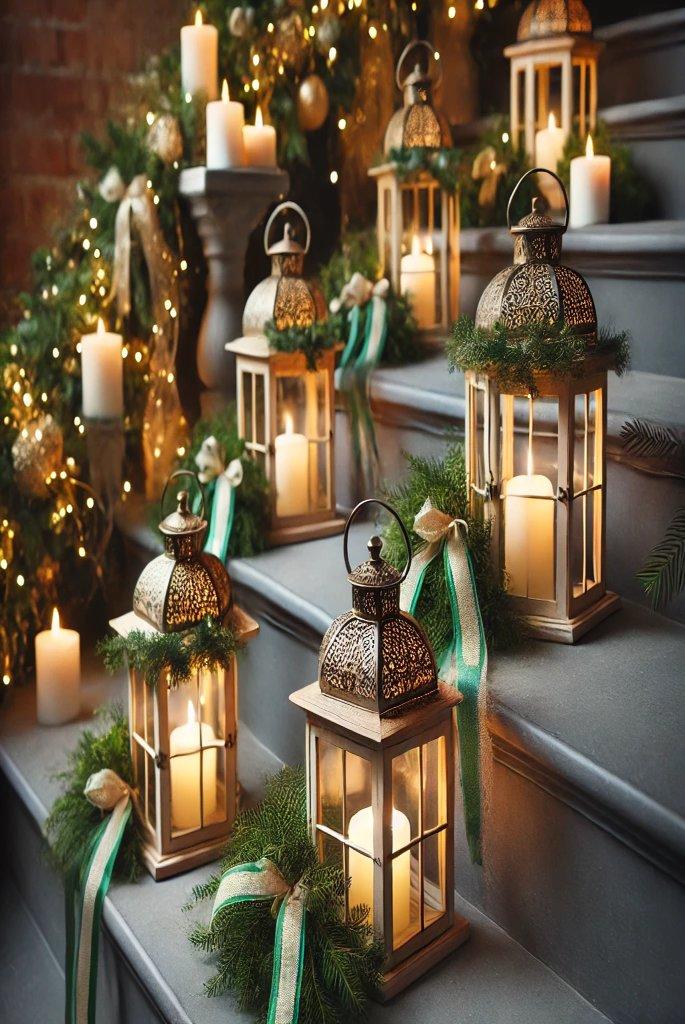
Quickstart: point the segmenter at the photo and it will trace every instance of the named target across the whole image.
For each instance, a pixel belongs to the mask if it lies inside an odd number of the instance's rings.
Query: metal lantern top
[[[517,32],[517,38],[519,42],[568,34],[591,34],[592,24],[589,12],[582,0],[532,0],[521,17]]]
[[[304,258],[309,249],[311,238],[311,230],[307,216],[299,205],[291,201],[285,201],[276,207],[267,221],[264,236],[264,248],[272,263],[271,275],[259,283],[252,291],[245,304],[243,316],[243,336],[263,335],[265,324],[272,320],[278,330],[285,330],[291,327],[306,327],[315,322],[326,318],[326,306],[324,297],[318,285],[303,276]],[[297,212],[303,223],[306,231],[306,242],[302,246],[295,238],[292,223],[286,222],[281,240],[270,243],[270,233],[276,217],[287,209]]]
[[[392,149],[407,147],[439,148],[451,145],[450,129],[444,116],[435,106],[432,97],[433,89],[438,86],[442,76],[440,65],[436,60],[439,74],[434,80],[427,65],[425,71],[417,60],[411,71],[403,80],[400,75],[407,56],[416,48],[424,47],[433,58],[434,49],[426,40],[414,40],[407,45],[400,56],[396,70],[396,84],[403,93],[403,106],[393,114],[386,130],[384,145],[384,153],[389,154]]]
[[[498,321],[511,330],[524,329],[531,324],[567,325],[584,334],[596,337],[597,319],[594,302],[588,284],[578,272],[560,264],[562,237],[568,226],[569,206],[566,190],[558,177],[546,168],[533,168],[524,174],[512,192],[507,211],[508,226],[514,239],[514,264],[499,272],[486,287],[480,299],[476,314],[476,327],[491,329]],[[537,195],[533,200],[532,211],[512,227],[511,212],[516,193],[527,177],[542,172],[549,174],[556,179],[562,191],[565,203],[565,219],[562,225],[549,218],[545,201]]]
[[[192,512],[188,503],[188,490],[183,490],[178,493],[176,509],[161,522],[159,527],[164,539],[164,553],[152,560],[143,570],[135,586],[133,602],[134,612],[145,619],[161,632],[173,632],[191,627],[209,616],[222,623],[231,606],[231,582],[226,568],[216,556],[202,551],[202,545],[207,527],[204,517],[204,496],[201,516]],[[169,483],[180,476],[189,476],[197,479],[194,473],[179,469],[169,477],[162,496],[162,503]]]
[[[367,499],[356,506],[348,518],[344,536],[344,557],[352,590],[353,609],[335,619],[324,636],[319,655],[319,686],[323,693],[377,712],[381,717],[421,697],[432,696],[438,693],[436,664],[429,642],[421,626],[412,616],[400,609],[400,586],[408,573],[411,560],[411,548],[406,529],[395,511],[381,500]],[[361,509],[373,503],[380,505],[392,514],[400,526],[407,550],[407,565],[401,573],[381,557],[382,540],[375,535],[368,542],[369,558],[352,570],[348,556],[348,537],[351,524]]]

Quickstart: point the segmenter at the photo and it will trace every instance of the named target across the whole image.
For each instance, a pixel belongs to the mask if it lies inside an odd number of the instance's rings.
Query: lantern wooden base
[[[324,538],[342,533],[345,526],[345,518],[337,517],[318,522],[304,522],[293,525],[281,526],[269,531],[266,539],[270,547],[279,546],[311,540]]]
[[[470,936],[470,923],[455,913],[453,925],[431,942],[394,968],[382,974],[381,985],[376,995],[378,1001],[385,1002],[395,997],[416,980],[424,975],[434,966],[464,943]]]
[[[196,845],[175,853],[162,854],[152,843],[144,843],[142,850],[142,858],[147,869],[153,878],[157,881],[172,877],[218,859],[228,840],[228,833],[217,839]]]
[[[527,634],[534,638],[569,644],[574,643],[597,624],[611,614],[620,609],[621,603],[620,597],[609,590],[601,599],[573,618],[567,619],[560,619],[544,616],[526,615],[522,616]]]

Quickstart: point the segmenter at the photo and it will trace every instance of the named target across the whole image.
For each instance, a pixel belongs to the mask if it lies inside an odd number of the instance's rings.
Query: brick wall
[[[80,131],[99,132],[108,115],[115,112],[126,89],[127,76],[141,69],[147,56],[177,42],[180,25],[188,20],[189,0],[1,0],[0,17],[0,303],[14,290],[30,283],[30,254],[37,246],[49,242],[55,223],[70,209],[75,184],[84,169],[79,146]]]

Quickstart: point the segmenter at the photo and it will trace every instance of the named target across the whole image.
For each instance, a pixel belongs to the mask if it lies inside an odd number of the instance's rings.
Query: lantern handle
[[[353,521],[364,507],[373,504],[381,506],[393,516],[400,528],[407,554],[407,561],[399,582],[400,584],[406,579],[411,565],[412,557],[411,544],[407,530],[399,515],[391,505],[380,499],[370,498],[360,501],[349,515],[345,526],[343,544],[344,559],[347,571],[351,573],[352,569],[348,554],[348,541],[349,531]]]
[[[507,208],[507,225],[510,231],[512,227],[511,216],[511,212],[515,196],[525,179],[534,174],[539,173],[546,173],[555,179],[561,189],[565,205],[565,218],[563,226],[564,232],[568,228],[569,218],[569,201],[566,189],[563,182],[557,174],[547,168],[541,167],[535,167],[525,172],[514,187],[509,200]]]
[[[267,222],[264,233],[264,246],[265,252],[268,252],[269,246],[269,234],[277,216],[286,209],[290,209],[299,214],[306,229],[306,239],[304,247],[305,255],[309,250],[311,239],[311,230],[309,220],[301,206],[290,200],[286,200],[278,205],[272,212]]]
[[[400,74],[403,65],[409,53],[416,47],[424,47],[433,58],[435,51],[432,45],[426,40],[414,39],[406,45],[400,56],[396,67],[395,80],[399,90],[403,91],[403,83]],[[434,82],[435,87],[438,88],[442,80],[443,74],[440,61],[436,59],[438,74]]]
[[[171,482],[178,477],[185,476],[194,479],[198,487],[201,499],[201,507],[200,518],[205,519],[205,503],[204,490],[197,474],[191,470],[179,469],[170,474],[164,486],[160,501],[160,514],[164,517],[164,502],[168,487]]]

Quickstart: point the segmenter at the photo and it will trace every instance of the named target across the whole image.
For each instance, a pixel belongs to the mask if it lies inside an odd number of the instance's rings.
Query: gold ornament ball
[[[310,132],[315,131],[323,125],[328,115],[329,109],[329,98],[326,86],[322,79],[317,74],[310,74],[299,84],[297,99],[297,106],[298,122],[303,131]]]
[[[12,445],[12,457],[16,483],[22,494],[35,498],[46,498],[50,492],[45,480],[53,471],[61,470],[63,459],[63,433],[50,415],[44,415],[34,420],[20,431]]]
[[[166,164],[170,164],[180,159],[183,153],[183,141],[179,122],[172,114],[164,113],[156,118],[149,130],[147,138],[148,147]]]

